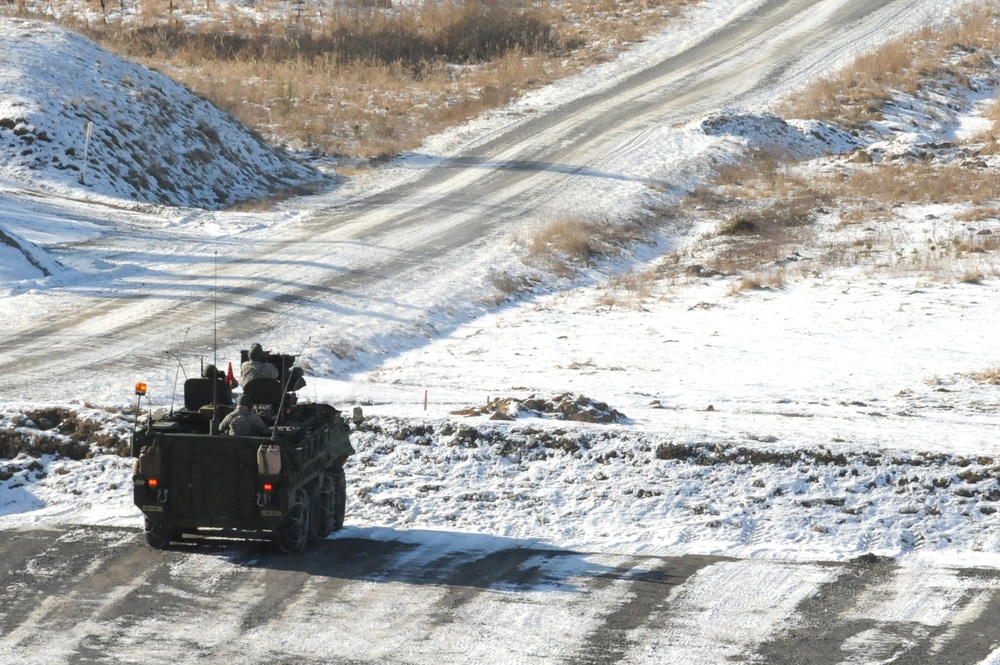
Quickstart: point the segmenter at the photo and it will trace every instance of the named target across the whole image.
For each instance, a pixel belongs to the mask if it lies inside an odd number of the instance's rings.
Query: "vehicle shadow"
[[[491,159],[472,156],[439,157],[421,154],[412,154],[408,162],[410,168],[437,169],[481,169],[492,172],[499,171],[538,173],[549,171],[567,175],[601,179],[638,182],[645,184],[651,182],[646,178],[631,176],[627,174],[593,169],[572,164],[547,161],[516,159]]]
[[[699,567],[720,560],[716,557],[705,557],[703,562],[693,561],[699,557],[671,558],[592,554],[551,546],[534,541],[467,533],[427,530],[399,530],[388,528],[349,528],[312,544],[301,554],[285,554],[269,543],[213,543],[206,541],[190,548],[190,553],[224,557],[243,567],[281,571],[331,579],[517,591],[581,592],[619,582],[674,585],[690,575],[692,566]]]

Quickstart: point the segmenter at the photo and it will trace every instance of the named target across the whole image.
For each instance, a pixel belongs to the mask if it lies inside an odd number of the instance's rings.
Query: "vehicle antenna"
[[[169,351],[167,351],[168,358],[172,355],[177,361],[177,367],[175,371],[175,381],[171,395],[170,414],[173,415],[174,411],[174,406],[176,395],[176,390],[180,374],[183,369],[180,355]],[[187,339],[190,330],[190,326],[186,329],[184,341],[182,343],[182,349],[186,344]]]
[[[217,307],[218,285],[218,252],[215,250],[214,259],[214,280],[213,303],[213,366],[217,373],[218,363],[217,356],[218,352],[217,327]],[[216,375],[211,376],[213,389],[212,396],[213,402],[212,415],[212,419],[210,427],[210,435],[216,435],[218,406],[218,379]]]
[[[285,399],[287,395],[293,373],[290,369],[287,373],[287,377],[284,377],[284,382],[282,394],[279,404],[277,413],[275,416],[275,426],[273,427],[271,436],[272,440],[276,440],[277,436],[277,426],[279,425],[281,417],[283,413],[283,407]],[[303,354],[305,349],[311,341],[311,337],[306,340],[306,341],[296,358],[297,358]]]
[[[218,251],[215,252],[214,263],[215,270],[214,281],[215,281],[214,288],[213,306],[214,310],[213,333],[214,337],[213,342],[213,350],[214,354],[213,359],[213,364],[218,368],[218,362],[217,351],[218,347],[217,332],[217,307],[218,285]]]
[[[170,414],[173,415],[177,384],[178,384],[180,371],[181,369],[179,357],[169,351],[167,351],[168,360],[172,356],[176,357],[178,362],[175,371],[175,379],[171,393]]]

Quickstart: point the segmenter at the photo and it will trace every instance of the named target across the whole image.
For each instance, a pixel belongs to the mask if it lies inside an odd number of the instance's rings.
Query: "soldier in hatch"
[[[242,394],[237,399],[236,408],[221,421],[218,428],[221,433],[239,436],[250,436],[262,434],[267,431],[267,425],[260,416],[251,409],[253,403],[248,395]]]
[[[249,360],[241,364],[241,371],[242,381],[244,386],[251,380],[259,378],[278,379],[278,370],[273,364],[269,363],[264,360],[265,355],[260,343],[254,343],[250,348],[248,354]]]
[[[225,374],[217,369],[215,365],[209,364],[202,369],[202,377],[206,379],[210,379],[214,378],[218,380],[225,380]]]

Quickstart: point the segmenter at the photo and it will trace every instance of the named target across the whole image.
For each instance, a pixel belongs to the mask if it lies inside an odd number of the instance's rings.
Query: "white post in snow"
[[[85,173],[88,149],[93,127],[93,122],[88,120],[85,124],[85,144],[83,156],[83,161],[79,181],[81,185],[85,184]]]

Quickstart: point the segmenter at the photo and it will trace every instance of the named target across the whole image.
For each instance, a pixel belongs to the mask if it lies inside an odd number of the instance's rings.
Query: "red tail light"
[[[158,479],[156,478],[149,478],[147,481],[147,486],[154,489],[158,487]]]
[[[271,483],[264,483],[263,486],[263,490],[266,492],[271,492],[273,489],[273,484]]]

